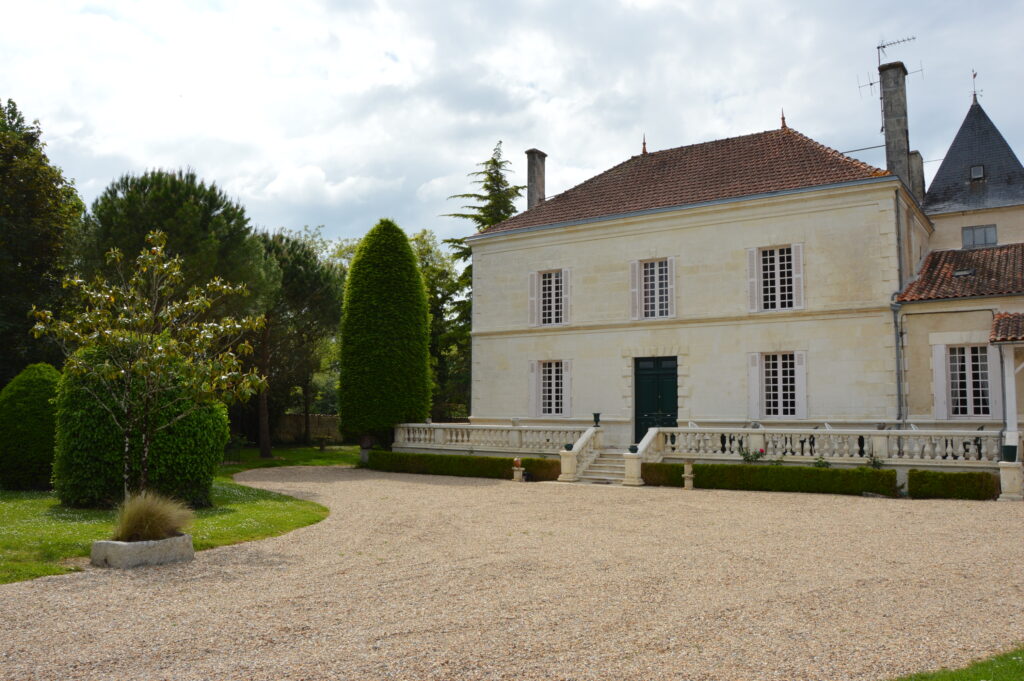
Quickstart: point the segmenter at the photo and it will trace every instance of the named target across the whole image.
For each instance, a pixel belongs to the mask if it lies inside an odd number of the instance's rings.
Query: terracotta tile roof
[[[1024,294],[1024,242],[980,249],[934,251],[927,256],[918,278],[909,284],[896,300],[903,302],[980,296]]]
[[[852,181],[887,175],[885,171],[846,156],[789,128],[670,149],[636,156],[534,207],[488,229],[484,233],[576,221],[660,208]]]
[[[989,339],[991,343],[1004,342],[1024,342],[1024,314],[1020,313],[997,313],[993,320],[992,328]]]

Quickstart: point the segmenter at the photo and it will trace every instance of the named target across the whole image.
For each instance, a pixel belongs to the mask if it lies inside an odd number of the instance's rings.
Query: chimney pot
[[[545,163],[546,153],[535,148],[526,151],[527,159],[527,210],[531,209],[545,200]]]

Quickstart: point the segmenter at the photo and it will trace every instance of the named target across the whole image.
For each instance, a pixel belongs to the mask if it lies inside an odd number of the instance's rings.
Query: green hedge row
[[[908,494],[911,498],[920,499],[941,498],[950,499],[989,500],[997,498],[1001,492],[999,476],[988,472],[938,472],[912,469],[908,473]]]
[[[849,469],[829,469],[809,467],[730,464],[694,464],[694,485],[699,488],[766,491],[804,492],[860,495],[865,492],[894,497],[898,495],[896,470],[880,470],[864,467]],[[656,486],[682,486],[683,464],[665,463],[643,463],[642,476],[646,484]]]
[[[381,471],[471,477],[506,479],[512,479],[512,457],[490,457],[463,455],[451,455],[416,453],[403,453],[374,450],[369,453],[367,468]],[[535,458],[522,458],[522,464],[533,480],[556,480],[560,472],[560,461]]]

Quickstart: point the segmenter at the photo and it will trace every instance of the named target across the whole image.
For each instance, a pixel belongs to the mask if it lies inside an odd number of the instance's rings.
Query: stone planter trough
[[[166,539],[151,541],[128,542],[108,540],[93,542],[91,552],[91,565],[99,567],[109,567],[122,569],[148,565],[156,565],[194,560],[194,550],[191,535],[183,534]]]

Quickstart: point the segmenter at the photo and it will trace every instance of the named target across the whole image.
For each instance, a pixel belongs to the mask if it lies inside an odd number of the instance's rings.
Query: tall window
[[[652,318],[667,317],[671,315],[670,298],[670,272],[669,263],[667,259],[642,262],[642,300],[643,318]]]
[[[563,361],[540,361],[540,415],[563,415],[565,411],[564,407],[565,403]]]
[[[967,226],[962,228],[962,241],[964,249],[987,247],[997,245],[997,236],[996,225]]]
[[[748,248],[748,310],[753,313],[767,311],[794,309],[804,309],[804,292],[803,243],[795,243],[787,245],[764,248]]]
[[[560,324],[564,322],[563,298],[563,281],[562,270],[540,272],[540,324]]]
[[[791,246],[760,250],[760,257],[761,308],[765,310],[788,309],[794,306],[793,250]]]
[[[949,390],[949,413],[953,416],[982,416],[992,414],[992,409],[989,383],[988,346],[952,346],[948,348]]]
[[[797,416],[796,365],[794,353],[763,354],[763,403],[765,416]]]

